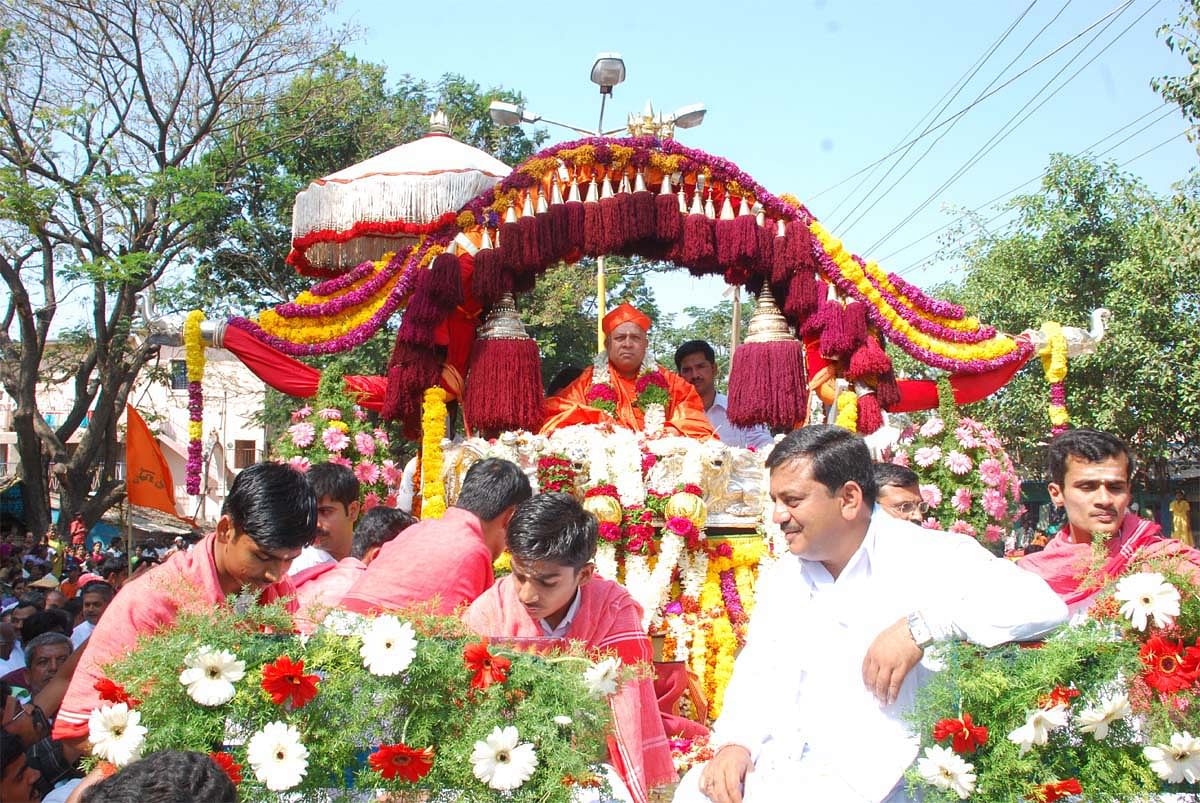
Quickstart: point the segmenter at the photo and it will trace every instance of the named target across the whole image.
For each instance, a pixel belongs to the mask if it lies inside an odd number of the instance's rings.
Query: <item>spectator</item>
[[[109,583],[102,581],[95,581],[84,586],[81,593],[83,622],[75,628],[74,636],[81,639],[86,639],[90,634],[111,602],[115,594],[115,590]]]
[[[69,637],[58,632],[45,632],[28,642],[26,650],[26,687],[35,698],[60,670],[73,651]]]
[[[27,766],[25,753],[20,738],[4,730],[0,735],[0,800],[16,802],[40,800],[41,796],[33,789],[41,777],[37,770]]]
[[[110,777],[96,782],[84,790],[80,799],[81,803],[191,803],[196,800],[211,803],[237,803],[236,789],[229,776],[206,755],[198,752],[159,751],[132,763]]]
[[[928,507],[921,496],[918,475],[909,468],[890,463],[873,463],[873,472],[877,488],[877,504],[885,512],[893,517],[921,524]]]
[[[65,571],[65,578],[59,583],[59,589],[67,600],[75,597],[80,587],[81,565],[77,562],[73,560],[67,563]]]

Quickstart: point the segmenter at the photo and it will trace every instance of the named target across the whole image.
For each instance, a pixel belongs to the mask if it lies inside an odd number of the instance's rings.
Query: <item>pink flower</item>
[[[355,446],[362,455],[366,457],[370,457],[374,455],[376,448],[375,442],[371,435],[365,432],[359,432],[355,434]]]
[[[959,451],[952,451],[944,458],[947,466],[953,474],[960,475],[964,475],[971,471],[973,467],[973,462],[969,456]]]
[[[332,464],[342,466],[353,469],[353,463],[344,456],[337,454],[330,456],[327,461]]]
[[[315,437],[315,428],[312,423],[304,422],[301,422],[291,425],[288,430],[293,444],[298,448],[307,448],[313,444]]]
[[[930,447],[923,447],[916,450],[914,459],[917,465],[923,468],[927,468],[935,464],[941,459],[942,455],[941,448],[935,445]]]
[[[391,487],[399,487],[403,479],[403,471],[390,459],[385,459],[382,463],[382,475],[384,483]]]
[[[1005,535],[1004,529],[995,525],[988,525],[985,530],[985,540],[991,543],[995,543],[1004,539]]]
[[[391,493],[387,495],[384,503],[387,507],[396,508],[398,507],[398,498],[395,493]]]
[[[368,417],[367,411],[361,407],[356,404],[353,409],[354,415],[356,419],[361,422],[366,421]]]
[[[607,401],[615,403],[617,400],[615,390],[611,387],[607,385],[593,384],[588,390],[585,398],[588,402],[597,401]]]
[[[984,491],[982,503],[985,512],[993,519],[1002,520],[1007,516],[1008,509],[1007,500],[1002,492],[993,488],[989,488]]]
[[[982,480],[985,484],[993,488],[1000,486],[1004,480],[1004,473],[1002,465],[999,461],[994,458],[988,458],[980,462],[979,467],[979,473]]]
[[[339,429],[332,427],[325,430],[322,434],[322,442],[329,451],[336,452],[340,452],[348,446],[350,441],[347,435]]]
[[[964,487],[958,487],[954,493],[951,505],[957,513],[962,514],[969,512],[973,501],[971,489]]]
[[[999,450],[1003,448],[1003,444],[995,434],[994,432],[985,429],[981,431],[981,434],[983,441],[988,448],[994,450]]]
[[[364,496],[363,503],[363,510],[368,511],[380,505],[380,497],[374,492],[369,492]]]
[[[319,411],[319,415],[326,420],[340,420],[342,417],[340,410],[333,408],[324,408]]]
[[[919,434],[924,437],[933,437],[943,432],[945,426],[943,421],[939,417],[935,416],[928,419],[919,429]]]
[[[303,456],[297,455],[288,459],[288,465],[295,470],[301,473],[306,473],[311,465],[309,459]]]
[[[944,530],[940,522],[937,518],[931,516],[925,519],[920,525],[924,528],[934,530]]]
[[[922,484],[919,487],[921,497],[931,509],[938,507],[941,504],[943,497],[941,490],[936,485],[930,484]]]
[[[950,532],[958,533],[974,537],[976,533],[975,528],[969,523],[961,519],[956,519],[954,523],[949,528]]]
[[[380,474],[379,466],[371,462],[364,461],[357,464],[354,468],[354,473],[361,483],[368,484],[373,484],[378,481]]]
[[[896,465],[906,467],[910,467],[910,458],[908,452],[900,448],[893,457],[891,462]]]
[[[375,428],[373,433],[377,444],[380,448],[386,449],[390,444],[389,438],[385,430],[381,428]]]
[[[966,427],[960,425],[955,432],[956,437],[959,443],[963,448],[970,449],[978,448],[982,445],[980,440]]]
[[[294,422],[298,422],[308,417],[312,414],[312,407],[306,405],[292,412],[291,419]]]

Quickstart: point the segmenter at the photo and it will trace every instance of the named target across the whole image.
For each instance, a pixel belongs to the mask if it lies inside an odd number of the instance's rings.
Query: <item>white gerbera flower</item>
[[[120,768],[139,758],[147,731],[146,727],[140,725],[140,712],[130,709],[126,703],[118,703],[94,709],[89,718],[89,740],[94,755]]]
[[[1200,738],[1194,737],[1187,731],[1181,733],[1177,732],[1171,736],[1170,744],[1160,744],[1143,748],[1144,755],[1150,762],[1150,766],[1163,780],[1173,783],[1183,782],[1196,783],[1200,776]]]
[[[1096,741],[1102,741],[1107,737],[1110,725],[1114,722],[1130,715],[1131,709],[1128,698],[1125,693],[1119,693],[1105,699],[1097,706],[1086,708],[1079,715],[1080,731],[1084,733],[1092,733]]]
[[[975,788],[976,777],[973,766],[951,750],[940,746],[930,746],[925,749],[925,755],[918,760],[918,770],[924,780],[933,786],[952,791],[961,799],[967,799]]]
[[[1117,584],[1114,598],[1122,602],[1120,613],[1128,618],[1136,629],[1143,632],[1152,616],[1156,627],[1169,627],[1180,612],[1180,593],[1175,586],[1164,579],[1163,575],[1157,572],[1142,572],[1122,578]]]
[[[268,724],[250,739],[247,749],[247,759],[254,771],[256,778],[272,791],[284,791],[298,785],[306,774],[308,751],[301,742],[299,732],[296,728],[281,721],[276,721]]]
[[[1008,734],[1009,740],[1021,746],[1020,754],[1024,755],[1033,745],[1046,745],[1050,731],[1067,724],[1068,714],[1067,707],[1060,704],[1047,709],[1037,709],[1028,712],[1026,723]]]
[[[534,747],[531,743],[519,743],[518,729],[512,726],[501,728],[496,726],[485,741],[476,741],[470,759],[475,777],[495,790],[508,791],[518,788],[531,777],[537,766],[537,759]]]
[[[417,642],[411,623],[403,622],[393,615],[378,616],[363,634],[360,652],[364,665],[374,676],[394,676],[405,670],[412,662],[415,656]]]
[[[180,683],[186,686],[189,696],[200,705],[211,707],[222,705],[232,699],[236,691],[234,684],[245,676],[245,664],[231,652],[204,645],[189,654],[185,659],[185,668],[179,676]]]
[[[590,692],[595,696],[601,698],[606,697],[616,692],[618,685],[618,679],[620,667],[620,663],[618,659],[610,657],[592,664],[584,673],[585,684]]]

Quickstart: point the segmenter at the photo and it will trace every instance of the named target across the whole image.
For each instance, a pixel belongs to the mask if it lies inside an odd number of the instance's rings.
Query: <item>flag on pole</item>
[[[126,459],[126,479],[128,500],[132,504],[153,508],[175,515],[174,485],[169,467],[157,441],[144,420],[133,406],[127,404]]]

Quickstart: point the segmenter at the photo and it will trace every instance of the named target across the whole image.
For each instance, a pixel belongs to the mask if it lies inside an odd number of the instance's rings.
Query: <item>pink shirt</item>
[[[296,595],[298,610],[296,618],[297,629],[304,633],[310,633],[329,610],[336,608],[350,589],[366,573],[367,567],[360,559],[349,556],[333,564],[320,564],[292,577],[297,589]]]
[[[367,614],[385,610],[392,610],[438,598],[437,613],[449,614],[461,605],[472,601],[492,585],[494,578],[491,551],[484,542],[481,520],[464,509],[452,507],[439,519],[425,519],[405,530],[403,536],[386,543],[358,581],[343,598],[340,607],[353,612]]]

